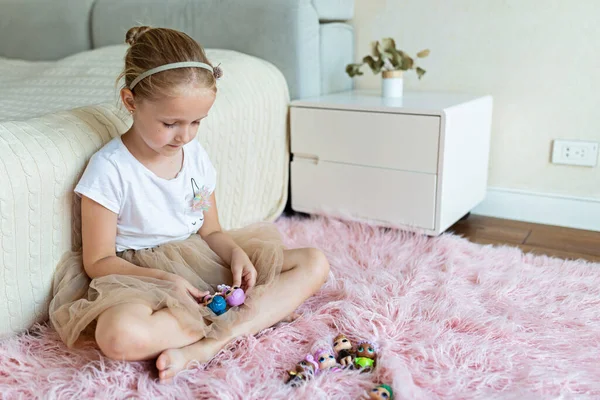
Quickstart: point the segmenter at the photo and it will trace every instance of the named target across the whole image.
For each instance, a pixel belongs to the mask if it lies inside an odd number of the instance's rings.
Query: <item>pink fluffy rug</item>
[[[180,374],[173,385],[158,385],[151,363],[121,363],[102,358],[93,345],[74,351],[67,350],[52,330],[45,326],[38,327],[29,334],[4,341],[0,348],[0,391],[3,398],[85,399],[163,398],[182,399],[358,399],[373,382],[390,383],[399,399],[511,399],[600,398],[600,265],[524,255],[517,249],[481,246],[452,235],[430,238],[327,219],[300,220],[284,218],[277,223],[290,246],[313,246],[323,249],[331,261],[331,277],[322,290],[299,309],[303,316],[297,321],[267,329],[255,337],[244,337],[231,344],[210,363]],[[367,339],[376,341],[380,348],[379,363],[374,373],[360,374],[354,371],[325,374],[299,388],[284,386],[285,373],[318,342],[329,339],[338,332],[344,332],[353,340]]]

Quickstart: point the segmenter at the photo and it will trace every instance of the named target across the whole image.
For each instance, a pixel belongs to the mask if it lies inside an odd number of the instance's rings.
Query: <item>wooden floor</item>
[[[582,259],[594,262],[600,262],[600,232],[587,231],[508,220],[499,219],[474,215],[470,215],[467,219],[460,221],[450,228],[450,231],[465,237],[474,242],[482,244],[505,245],[510,245],[518,247],[524,251],[567,259]]]

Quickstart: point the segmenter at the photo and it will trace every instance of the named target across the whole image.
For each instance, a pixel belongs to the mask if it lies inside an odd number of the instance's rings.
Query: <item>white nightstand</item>
[[[492,111],[492,98],[488,96],[474,96],[450,93],[406,93],[402,99],[383,99],[379,92],[352,91],[320,97],[293,101],[291,107],[291,206],[294,211],[364,220],[381,225],[421,231],[431,235],[440,234],[483,200],[486,192]]]

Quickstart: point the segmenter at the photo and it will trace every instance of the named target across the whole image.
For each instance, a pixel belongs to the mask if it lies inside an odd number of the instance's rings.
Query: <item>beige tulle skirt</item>
[[[246,293],[246,302],[241,306],[232,308],[218,317],[207,307],[197,303],[192,297],[176,291],[173,283],[159,279],[135,276],[109,275],[91,280],[84,271],[81,251],[70,252],[63,257],[56,270],[53,287],[53,298],[49,308],[50,321],[68,347],[74,346],[78,339],[93,335],[96,318],[108,308],[125,303],[143,303],[156,310],[168,308],[179,321],[182,328],[194,331],[205,337],[219,338],[229,333],[232,326],[241,319],[251,318],[256,311],[252,300],[270,287],[279,276],[283,263],[283,246],[279,232],[272,223],[260,223],[244,228],[227,232],[248,255],[257,271],[257,281],[255,287]],[[122,258],[141,267],[158,269],[180,275],[202,291],[208,290],[213,294],[219,284],[232,285],[231,271],[211,249],[199,235],[193,235],[185,241],[169,243],[152,249],[128,250],[117,255]]]

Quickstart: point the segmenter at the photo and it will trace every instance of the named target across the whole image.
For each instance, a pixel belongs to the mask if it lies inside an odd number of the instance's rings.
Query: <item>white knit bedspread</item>
[[[130,116],[117,106],[115,80],[121,68],[125,46],[113,46],[76,55],[54,63],[39,63],[0,59],[0,338],[24,330],[34,323],[46,320],[54,269],[61,256],[71,248],[71,211],[74,187],[90,156],[113,137],[124,132],[131,124]],[[207,150],[218,171],[217,200],[221,223],[227,229],[240,227],[256,221],[273,220],[281,213],[287,199],[288,161],[287,113],[289,98],[286,82],[279,70],[265,61],[236,52],[223,50],[209,50],[208,55],[213,62],[222,64],[225,75],[219,83],[219,94],[208,118],[203,121],[197,138]]]

